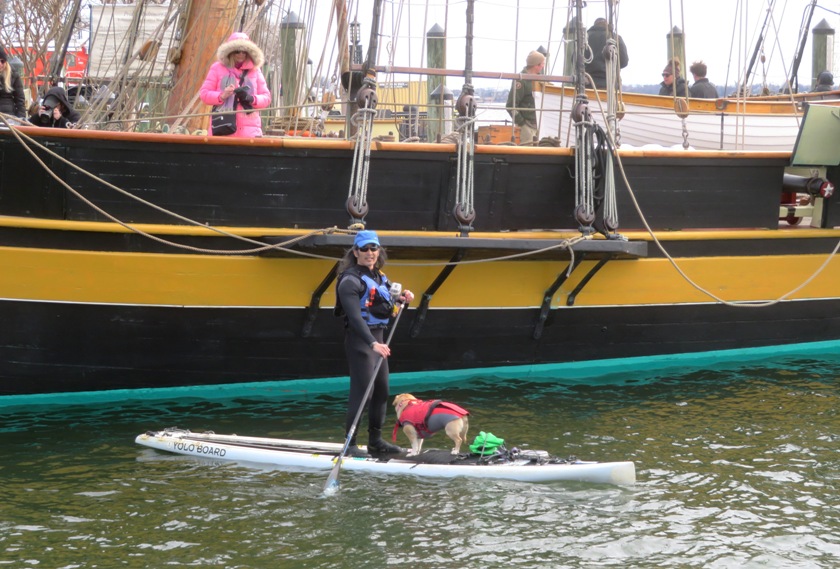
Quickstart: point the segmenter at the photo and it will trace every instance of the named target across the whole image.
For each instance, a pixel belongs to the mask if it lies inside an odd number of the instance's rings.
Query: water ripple
[[[0,456],[0,567],[222,567],[229,568],[444,567],[753,567],[834,568],[840,558],[840,482],[838,399],[840,363],[797,359],[755,368],[692,371],[629,383],[586,385],[520,381],[499,385],[487,379],[417,396],[451,399],[470,408],[473,431],[490,430],[515,445],[604,460],[629,459],[636,461],[638,483],[630,488],[571,483],[537,485],[503,481],[436,480],[341,473],[341,491],[330,499],[322,496],[325,473],[298,472],[174,456],[136,447],[132,438],[146,429],[177,425],[220,432],[341,441],[344,397],[319,396],[295,402],[239,399],[221,402],[181,401],[67,408],[42,412],[0,411],[5,453]]]

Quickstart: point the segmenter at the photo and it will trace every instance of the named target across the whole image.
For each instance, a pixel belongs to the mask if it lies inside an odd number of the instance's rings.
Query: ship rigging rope
[[[98,177],[74,164],[10,125],[5,116],[0,113],[0,119],[11,131],[18,141],[44,170],[62,186],[90,207],[112,221],[128,230],[160,243],[178,248],[201,253],[225,255],[235,255],[254,254],[270,250],[280,250],[308,257],[333,260],[329,257],[286,248],[314,234],[320,234],[351,232],[334,227],[320,229],[278,244],[270,245],[199,222],[177,214],[132,194]],[[93,179],[107,187],[149,207],[187,223],[221,235],[257,245],[258,247],[245,250],[220,250],[199,248],[167,240],[151,234],[118,219],[89,200],[54,173],[32,149],[27,142]]]
[[[618,122],[616,116],[616,93],[619,80],[619,53],[618,44],[614,36],[607,40],[608,55],[607,60],[609,64],[606,70],[606,86],[608,95],[607,108],[606,126],[615,133],[616,140],[620,142],[620,133],[618,129]],[[619,217],[615,193],[615,179],[613,161],[607,158],[604,162],[604,198],[603,219],[607,230],[613,231],[619,227]],[[599,99],[596,89],[594,98]],[[587,79],[592,81],[591,77],[587,74]]]
[[[672,94],[675,114],[681,118],[681,122],[683,141],[682,145],[685,150],[690,149],[689,137],[689,133],[686,120],[690,112],[688,100],[688,86],[687,79],[684,83],[684,93],[678,94],[678,79],[681,73],[685,73],[686,62],[679,59],[680,73],[677,73],[677,62],[679,54],[676,53],[676,45],[673,18],[673,2],[669,2],[670,44],[671,59],[670,62],[673,80],[672,87]],[[682,0],[680,2],[680,9],[682,30],[685,30],[684,9],[684,4]]]
[[[183,216],[140,198],[104,180],[74,164],[11,125],[8,119],[13,118],[0,112],[0,121],[7,126],[21,145],[49,175],[70,192],[99,213],[127,230],[159,243],[176,248],[199,253],[225,255],[231,256],[253,254],[271,250],[281,250],[287,253],[304,257],[335,262],[341,259],[332,256],[315,254],[288,248],[292,245],[313,235],[324,234],[356,234],[355,230],[341,229],[335,226],[310,231],[309,233],[272,245],[224,230]],[[256,248],[241,250],[219,250],[194,247],[155,236],[120,220],[90,201],[55,174],[43,160],[30,148],[30,144],[83,174],[111,189],[129,198],[186,223],[237,240],[256,245]],[[569,273],[574,265],[574,244],[589,237],[578,237],[563,240],[545,247],[520,253],[468,261],[448,262],[412,263],[389,262],[390,265],[403,266],[438,266],[476,264],[510,260],[541,254],[557,249],[568,248],[572,261],[569,268]]]
[[[607,129],[607,144],[610,151],[614,156],[623,180],[636,210],[647,232],[663,255],[688,284],[701,293],[725,305],[736,307],[757,308],[772,306],[788,298],[806,286],[822,273],[829,263],[840,251],[840,240],[823,263],[802,283],[776,299],[764,302],[748,301],[726,301],[698,284],[687,275],[663,246],[650,226],[637,200],[618,152],[613,132]],[[606,114],[599,98],[596,98],[602,118],[606,121]]]
[[[475,116],[467,118],[460,126],[460,140],[458,146],[457,174],[456,203],[456,208],[460,209],[461,216],[455,216],[466,225],[475,217],[474,200],[474,174],[475,146],[473,142],[475,138]]]
[[[584,106],[584,111],[580,113],[580,119],[575,122],[577,145],[575,152],[577,178],[575,200],[575,217],[582,226],[591,227],[595,219],[593,161],[590,149],[593,148],[593,132],[595,125],[589,112],[588,107]]]
[[[360,108],[351,120],[357,128],[356,139],[354,146],[354,153],[348,193],[348,205],[353,204],[353,217],[363,218],[367,212],[367,196],[370,162],[372,134],[374,121],[376,114],[376,108]]]
[[[721,298],[697,283],[686,274],[661,243],[652,229],[643,213],[627,176],[622,162],[611,138],[609,143],[634,206],[646,230],[660,251],[687,283],[701,293],[724,305],[741,308],[760,308],[772,306],[786,300],[809,284],[824,271],[827,266],[840,250],[840,240],[823,263],[808,277],[799,285],[775,299],[767,301],[728,301]]]

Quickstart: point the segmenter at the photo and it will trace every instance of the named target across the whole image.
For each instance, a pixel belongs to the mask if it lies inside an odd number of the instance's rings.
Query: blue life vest
[[[394,302],[390,294],[391,283],[384,274],[380,272],[382,284],[378,284],[375,280],[357,267],[352,267],[339,277],[339,284],[346,276],[352,275],[360,279],[365,288],[365,294],[359,299],[362,319],[371,327],[387,326],[390,320]],[[340,300],[338,297],[334,312],[336,316],[345,316],[344,312],[341,306]]]
[[[366,286],[366,293],[360,300],[362,318],[366,321],[369,326],[377,326],[386,325],[390,322],[391,311],[393,307],[393,302],[390,295],[390,283],[385,275],[382,274],[382,284],[377,284],[375,280],[365,274],[358,275]]]

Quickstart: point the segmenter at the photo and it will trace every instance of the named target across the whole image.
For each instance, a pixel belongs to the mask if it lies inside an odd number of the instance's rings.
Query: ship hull
[[[217,384],[346,376],[342,321],[333,316],[335,264],[352,242],[345,203],[353,153],[349,142],[276,139],[227,141],[195,136],[78,132],[56,133],[21,128],[39,144],[35,150],[55,176],[44,170],[9,132],[0,136],[0,396]],[[780,195],[788,153],[708,153],[636,151],[620,153],[618,199],[623,240],[581,233],[575,220],[574,155],[568,148],[476,147],[474,228],[461,228],[451,213],[457,198],[457,163],[454,145],[375,144],[371,157],[368,228],[377,230],[389,254],[388,276],[418,295],[394,334],[391,372],[425,372],[578,362],[768,346],[840,339],[840,264],[828,261],[840,237],[837,196],[824,200],[819,227],[780,228]],[[657,237],[640,230],[647,223]]]
[[[0,368],[0,395],[172,387],[347,376],[342,326],[327,309],[318,312],[319,323],[308,338],[299,336],[305,317],[305,309],[181,308],[32,303],[0,301],[0,319],[14,326],[4,326],[0,338],[3,347]],[[559,311],[545,328],[540,339],[532,337],[539,314],[537,309],[502,310],[498,309],[435,311],[427,317],[421,336],[413,338],[409,333],[415,319],[411,309],[401,322],[392,343],[391,372],[427,372],[575,362],[771,346],[838,339],[840,299],[791,302],[772,309],[747,311],[723,306],[676,305],[615,308],[578,308]],[[26,336],[26,344],[21,343],[22,335],[40,326],[44,328]]]

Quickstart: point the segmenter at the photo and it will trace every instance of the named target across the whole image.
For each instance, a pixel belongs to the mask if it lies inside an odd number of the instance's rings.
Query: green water
[[[632,373],[592,386],[554,381],[474,379],[436,389],[424,384],[414,394],[452,400],[471,410],[471,431],[488,430],[514,444],[594,460],[634,460],[639,482],[631,488],[575,483],[534,484],[467,479],[437,480],[341,473],[341,492],[327,499],[321,495],[327,472],[294,472],[164,454],[132,443],[138,433],[170,426],[229,433],[342,442],[344,392],[294,397],[247,397],[209,400],[182,396],[175,399],[101,404],[0,408],[0,567],[28,568],[125,567],[219,567],[242,568],[307,567],[773,567],[832,568],[840,566],[840,363],[838,359],[787,358],[716,369],[689,369],[644,377]],[[446,446],[439,434],[425,446]]]

